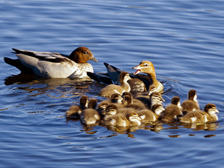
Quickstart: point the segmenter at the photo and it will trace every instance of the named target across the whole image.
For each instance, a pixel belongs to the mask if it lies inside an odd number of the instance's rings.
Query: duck
[[[164,112],[161,114],[160,119],[163,123],[170,123],[178,120],[178,117],[182,116],[182,112],[179,108],[177,104],[179,103],[178,100],[180,101],[180,98],[177,96],[176,96],[172,98],[171,103],[171,104],[166,107]]]
[[[134,74],[130,74],[131,78],[128,82],[131,88],[131,92],[143,92],[148,90],[150,85],[154,85],[157,91],[159,92],[163,92],[163,85],[157,80],[154,66],[152,62],[148,61],[141,61],[140,64],[132,68],[133,69],[137,69],[137,70]],[[118,84],[119,82],[119,76],[121,72],[124,72],[122,70],[118,68],[107,63],[104,63],[107,69],[107,73],[101,73],[95,74],[97,73],[87,72],[87,74],[88,76],[96,81],[105,85],[112,84]],[[144,73],[148,75],[139,74],[140,72],[143,73]]]
[[[141,124],[141,118],[140,120],[138,113],[136,111],[132,111],[130,112],[126,115],[127,119],[130,121],[130,126],[140,126]]]
[[[137,111],[138,115],[141,120],[142,123],[148,123],[157,121],[158,118],[156,114],[152,111],[148,109],[145,109]]]
[[[215,104],[209,103],[205,105],[204,110],[205,111],[197,110],[189,112],[185,115],[181,117],[179,117],[179,121],[183,123],[203,123],[214,122],[218,121],[218,115],[215,113],[219,113],[219,111],[216,106]]]
[[[156,119],[158,120],[161,115],[164,111],[165,110],[162,104],[154,104],[151,109],[156,115]]]
[[[148,81],[146,82],[144,82],[146,88],[151,88],[148,86],[153,85],[154,85],[155,89],[159,92],[163,92],[163,87],[162,83],[161,83],[157,80],[156,75],[155,68],[152,62],[148,61],[143,61],[139,63],[140,64],[136,66],[131,69],[136,69],[137,71],[133,74],[136,75],[140,73],[144,73],[148,75]],[[139,76],[139,78],[142,80],[146,78],[143,78]]]
[[[80,114],[82,113],[82,111],[88,107],[88,97],[85,95],[83,95],[80,99],[80,101],[79,105],[74,105],[69,108],[66,112],[65,115],[67,118],[74,119],[78,119]]]
[[[127,108],[132,108],[138,110],[144,109],[146,108],[145,104],[140,101],[141,100],[135,99],[134,99],[132,94],[129,92],[124,92],[122,96],[123,98],[123,105]]]
[[[191,111],[200,110],[199,103],[198,103],[196,91],[194,89],[190,89],[192,90],[189,90],[188,95],[188,100],[185,100],[184,103],[183,101],[181,105],[183,109],[183,110],[185,113],[189,111]]]
[[[92,60],[96,62],[98,62],[89,48],[83,46],[77,48],[68,56],[59,53],[53,52],[41,52],[26,50],[18,49],[14,48],[12,49],[18,58],[14,60],[10,58],[5,57],[4,60],[7,64],[14,66],[19,69],[22,73],[31,73],[41,77],[50,78],[89,78],[87,74],[87,72],[93,72],[93,68],[91,64],[87,63],[88,60]]]
[[[108,105],[105,111],[103,119],[102,118],[101,122],[103,125],[112,126],[130,126],[130,122],[129,121],[124,114],[118,113],[118,109],[116,105],[112,104]]]
[[[122,72],[121,73],[119,78],[120,80],[120,84],[121,84],[120,86],[115,84],[112,84],[108,85],[102,89],[100,90],[99,95],[100,96],[108,98],[110,98],[112,94],[116,93],[121,94],[124,92],[130,92],[131,89],[130,86],[127,82],[130,78],[130,77],[129,73],[128,73],[124,71]]]
[[[97,104],[97,100],[95,98],[91,98],[89,101],[88,108],[82,111],[82,113],[80,115],[80,120],[83,124],[88,125],[92,125],[96,124],[100,121],[100,117],[99,113],[95,110]]]

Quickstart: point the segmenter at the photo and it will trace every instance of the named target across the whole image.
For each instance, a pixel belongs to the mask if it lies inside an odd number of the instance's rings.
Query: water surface
[[[0,115],[1,136],[0,141],[0,155],[1,167],[100,167],[203,167],[223,167],[223,131],[224,119],[223,88],[224,83],[223,74],[223,67],[224,59],[223,54],[224,32],[223,28],[224,20],[224,2],[219,0],[211,1],[205,0],[171,1],[159,0],[154,2],[142,1],[144,2],[130,1],[126,2],[97,0],[78,2],[53,0],[42,0],[37,2],[21,0],[15,1],[0,1],[0,23],[1,55],[0,96],[1,100]],[[164,106],[168,105],[173,96],[179,96],[183,102],[187,97],[187,93],[191,88],[197,91],[199,103],[202,109],[207,103],[215,103],[220,111],[218,122],[199,126],[192,128],[178,124],[153,126],[149,125],[137,130],[110,130],[101,126],[87,128],[81,125],[79,121],[67,121],[63,114],[72,104],[78,104],[80,96],[84,94],[99,100],[104,100],[96,95],[103,86],[95,82],[86,82],[68,79],[48,79],[24,77],[14,77],[20,73],[17,69],[4,63],[3,57],[16,58],[11,52],[13,47],[30,50],[58,52],[68,54],[78,46],[85,46],[90,48],[99,62],[90,62],[94,68],[95,72],[106,72],[103,62],[107,62],[129,72],[134,72],[131,68],[143,60],[149,60],[154,63],[158,79],[164,84],[165,90],[164,97],[165,101]]]

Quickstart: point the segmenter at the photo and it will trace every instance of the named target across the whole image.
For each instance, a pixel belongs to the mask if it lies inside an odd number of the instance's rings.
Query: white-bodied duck
[[[36,75],[41,77],[52,78],[88,78],[87,73],[88,72],[93,72],[93,68],[91,64],[87,63],[88,60],[92,60],[98,62],[91,51],[88,48],[84,47],[79,47],[73,51],[70,55],[66,57],[66,56],[59,53],[53,52],[41,52],[25,50],[17,49],[13,48],[14,52],[18,58],[18,59],[14,60],[6,57],[4,59],[6,63],[16,67],[23,73],[32,73]]]

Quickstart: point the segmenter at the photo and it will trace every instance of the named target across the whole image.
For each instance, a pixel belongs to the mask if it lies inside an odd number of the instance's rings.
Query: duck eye
[[[87,54],[87,51],[82,52],[85,54]]]
[[[144,64],[145,67],[149,66],[147,65],[149,64]]]

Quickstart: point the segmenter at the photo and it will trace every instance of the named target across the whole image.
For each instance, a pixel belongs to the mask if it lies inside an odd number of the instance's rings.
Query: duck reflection
[[[215,123],[193,123],[189,124],[191,123],[187,124],[181,123],[181,125],[185,128],[191,129],[195,131],[205,130],[209,131],[213,131],[218,129],[219,125],[219,123],[217,122]]]
[[[91,89],[93,84],[92,80],[73,79],[65,78],[50,78],[52,79],[46,78],[42,78],[35,76],[31,74],[21,74],[17,75],[13,75],[6,78],[5,79],[5,85],[10,85],[15,84],[13,85],[18,88],[13,88],[15,90],[24,90],[27,94],[28,92],[30,97],[35,97],[39,95],[44,94],[50,97],[55,98],[71,97],[75,97],[80,96],[93,90]],[[96,89],[102,86],[94,85],[95,90]]]

